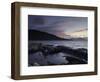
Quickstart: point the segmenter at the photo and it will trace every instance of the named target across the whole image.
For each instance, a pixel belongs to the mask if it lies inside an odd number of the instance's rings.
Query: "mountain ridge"
[[[69,40],[67,39],[66,39],[58,37],[55,35],[44,32],[36,30],[28,30],[28,39],[31,40]]]
[[[52,34],[49,34],[49,33],[37,30],[35,30],[31,29],[33,30],[28,30],[28,40],[69,40],[67,41],[72,40],[88,40],[85,38],[72,38],[68,39],[62,38]]]

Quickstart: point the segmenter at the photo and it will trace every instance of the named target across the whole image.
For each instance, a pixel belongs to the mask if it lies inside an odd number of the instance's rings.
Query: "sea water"
[[[58,46],[65,46],[70,47],[75,49],[79,48],[83,48],[87,49],[88,45],[87,44],[87,40],[77,40],[73,41],[75,40],[71,41],[60,41],[58,40],[54,41],[50,40],[52,41],[29,41],[29,43],[41,43],[45,45],[49,45]]]

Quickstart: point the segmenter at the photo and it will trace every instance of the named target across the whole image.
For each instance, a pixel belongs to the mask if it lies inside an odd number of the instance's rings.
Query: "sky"
[[[48,16],[34,15],[28,15],[28,29],[32,29],[41,31],[56,35],[56,36],[64,38],[77,37],[75,38],[80,37],[87,37],[87,32],[88,28],[87,30],[88,24],[88,18],[86,17],[77,17],[63,16]]]

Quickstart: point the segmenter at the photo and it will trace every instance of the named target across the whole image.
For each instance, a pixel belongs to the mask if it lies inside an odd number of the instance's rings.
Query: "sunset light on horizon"
[[[82,31],[69,32],[71,33],[65,32],[65,35],[69,36],[68,35],[72,37],[77,37],[75,38],[80,37],[82,38],[87,37],[87,30],[81,30]]]

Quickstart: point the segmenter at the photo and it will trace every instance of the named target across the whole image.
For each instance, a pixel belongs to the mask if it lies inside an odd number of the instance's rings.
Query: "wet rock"
[[[35,44],[35,47],[34,45],[30,45],[33,47],[29,48],[28,52],[29,54],[29,60],[28,58],[29,62],[29,65],[38,66],[38,65],[42,66],[49,65],[61,65],[76,64],[86,64],[88,59],[87,51],[88,50],[83,48],[75,49],[69,47],[63,46],[59,45],[61,46],[47,45],[39,44]]]

